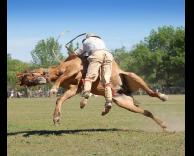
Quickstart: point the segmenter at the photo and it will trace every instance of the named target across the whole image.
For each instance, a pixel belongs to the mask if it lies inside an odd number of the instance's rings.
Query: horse
[[[50,89],[51,93],[56,93],[59,87],[63,87],[67,90],[57,99],[56,104],[53,115],[53,120],[54,124],[59,123],[60,119],[61,111],[62,104],[68,99],[82,92],[84,82],[82,81],[86,73],[87,69],[87,59],[81,58],[74,54],[70,54],[65,60],[60,62],[59,66],[52,66],[48,68],[40,68],[29,71],[25,71],[16,75],[19,80],[21,86],[34,86],[54,82],[54,84],[51,90]],[[154,120],[156,124],[158,124],[162,129],[166,129],[167,127],[163,121],[155,117],[151,112],[140,107],[134,98],[132,94],[140,89],[144,90],[150,97],[156,97],[165,102],[168,98],[168,96],[159,92],[152,90],[148,85],[141,77],[136,74],[132,72],[126,72],[120,69],[117,63],[113,59],[112,70],[111,81],[111,85],[113,97],[113,102],[120,107],[132,112],[141,114]],[[100,75],[98,79],[92,84],[91,93],[97,95],[104,96],[104,87],[101,81]]]

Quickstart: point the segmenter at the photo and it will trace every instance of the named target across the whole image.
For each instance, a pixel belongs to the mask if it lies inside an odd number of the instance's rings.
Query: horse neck
[[[59,75],[58,72],[58,66],[54,67],[50,67],[46,69],[44,69],[44,72],[48,73],[46,75],[49,80],[50,81],[54,81],[52,82],[56,81],[59,76],[57,75]]]
[[[72,60],[79,58],[78,56],[74,54],[70,54],[64,61],[64,62]]]
[[[75,55],[71,55],[65,60],[60,62],[60,65],[52,67],[50,67],[46,69],[43,70],[47,73],[47,77],[51,80],[49,81],[55,82],[61,74],[59,73],[65,71],[65,68],[69,66],[70,65],[75,64],[79,63],[78,64],[82,65],[82,59]]]

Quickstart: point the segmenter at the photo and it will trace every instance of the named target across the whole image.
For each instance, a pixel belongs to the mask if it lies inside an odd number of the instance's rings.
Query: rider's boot
[[[80,107],[81,109],[84,108],[87,103],[88,99],[89,99],[90,93],[89,91],[85,91],[87,92],[83,92],[81,101],[80,102]]]
[[[106,101],[104,107],[104,108],[101,115],[106,115],[110,110],[112,106],[112,91],[110,85],[110,83],[109,83],[105,85],[105,97]]]
[[[92,82],[87,80],[87,82],[85,79],[84,86],[84,90],[82,94],[82,98],[80,102],[80,107],[81,109],[84,108],[87,103],[89,96],[90,98],[90,93]]]

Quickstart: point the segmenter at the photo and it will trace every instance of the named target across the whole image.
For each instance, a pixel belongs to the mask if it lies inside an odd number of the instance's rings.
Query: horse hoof
[[[163,132],[171,132],[166,128],[168,127],[164,128],[163,127]]]
[[[53,119],[54,125],[57,124],[61,124],[59,123],[60,121],[60,112],[56,113],[55,112],[55,116],[54,114]]]
[[[54,125],[59,124],[60,124],[60,118],[59,117],[55,117],[53,120]]]
[[[51,97],[56,95],[58,90],[56,89],[51,89],[50,91],[50,95]]]
[[[167,128],[167,127],[164,122],[161,124],[161,126],[163,129],[163,130]]]
[[[163,101],[167,101],[168,100],[168,96],[164,94],[160,94],[160,99]]]

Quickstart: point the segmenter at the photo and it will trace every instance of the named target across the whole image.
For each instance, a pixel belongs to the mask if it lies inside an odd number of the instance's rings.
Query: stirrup
[[[167,101],[168,99],[168,95],[160,93],[159,92],[160,99],[163,101]]]

